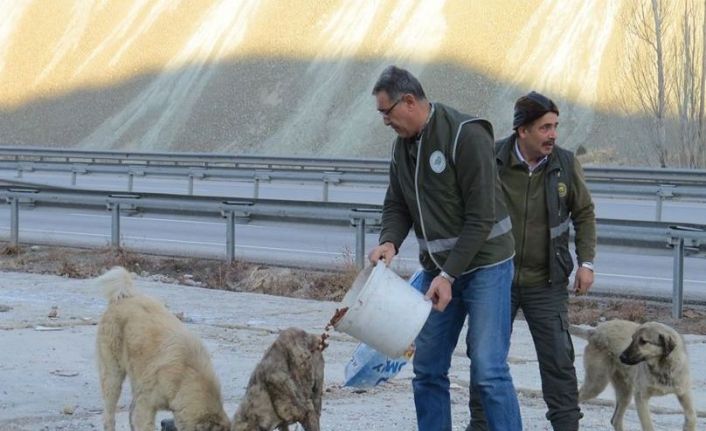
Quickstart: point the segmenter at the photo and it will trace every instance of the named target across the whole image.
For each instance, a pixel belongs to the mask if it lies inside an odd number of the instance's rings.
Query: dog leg
[[[603,354],[594,347],[589,344],[585,349],[584,354],[584,367],[585,373],[583,383],[579,391],[579,401],[581,402],[595,398],[605,389],[609,381],[609,375],[606,371],[611,369],[610,364]]]
[[[101,384],[101,388],[104,405],[103,420],[104,431],[115,431],[115,416],[117,404],[121,393],[123,383],[126,373],[120,369],[118,364],[107,358],[101,357],[99,368]]]
[[[130,408],[130,412],[129,417],[130,421],[131,431],[153,431],[155,428],[155,421],[156,411],[149,407],[149,403],[137,396],[133,398]]]
[[[611,419],[611,423],[616,431],[623,431],[623,422],[625,413],[630,403],[632,395],[632,387],[626,382],[621,374],[615,373],[611,379],[611,383],[614,389],[616,400],[615,410]]]
[[[684,414],[684,422],[683,431],[696,431],[696,414],[694,409],[692,400],[691,393],[687,391],[687,392],[682,394],[678,394],[677,397],[682,407]]]
[[[300,422],[304,429],[304,431],[320,431],[320,423],[319,416],[315,411],[310,411],[302,421]]]
[[[643,431],[654,431],[654,429],[650,414],[649,407],[649,396],[644,396],[640,393],[636,392],[635,396],[635,400],[636,408],[641,425]]]

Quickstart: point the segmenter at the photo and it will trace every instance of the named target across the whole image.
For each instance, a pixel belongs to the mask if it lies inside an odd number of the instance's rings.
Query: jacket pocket
[[[556,244],[560,241],[556,241],[555,244],[555,259],[557,263],[557,266],[561,273],[554,275],[553,273],[551,278],[556,279],[556,275],[559,275],[563,279],[568,279],[568,278],[573,270],[574,265],[568,247],[568,243],[564,244]]]
[[[564,335],[566,342],[565,346],[566,351],[572,363],[575,359],[575,354],[573,345],[571,337],[569,333],[569,329],[570,323],[567,311],[561,311],[560,314],[561,325],[565,335]]]

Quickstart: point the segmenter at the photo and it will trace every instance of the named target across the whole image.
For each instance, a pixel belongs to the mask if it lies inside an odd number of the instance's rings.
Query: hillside
[[[69,0],[0,2],[0,143],[74,148],[384,157],[393,134],[382,125],[369,92],[379,72],[389,63],[407,67],[419,76],[430,98],[492,120],[498,136],[509,133],[514,99],[533,88],[553,97],[561,105],[562,143],[573,150],[582,144],[598,163],[620,163],[633,150],[642,115],[639,106],[625,106],[620,94],[626,51],[633,49],[625,33],[626,0],[503,1],[417,1],[181,0],[75,2]]]

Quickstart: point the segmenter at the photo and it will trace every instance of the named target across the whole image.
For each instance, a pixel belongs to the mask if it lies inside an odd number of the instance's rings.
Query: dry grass
[[[683,319],[676,320],[671,317],[671,303],[648,301],[638,299],[622,298],[600,299],[589,296],[582,297],[572,297],[569,302],[569,316],[572,324],[589,324],[594,326],[603,321],[620,318],[640,323],[651,321],[657,321],[671,326],[683,333],[706,334],[706,311],[703,307],[685,306],[683,310]]]
[[[255,292],[303,298],[337,301],[341,299],[351,284],[357,273],[353,260],[345,260],[342,271],[318,271],[283,268],[235,261],[231,265],[220,260],[158,256],[141,254],[124,249],[103,248],[99,249],[86,249],[62,247],[35,246],[15,250],[0,254],[0,270],[4,270],[57,275],[80,279],[96,277],[111,267],[118,265],[143,276],[159,275],[165,281],[222,290]]]
[[[59,275],[72,278],[92,278],[117,264],[143,276],[157,276],[165,281],[222,290],[254,292],[293,297],[334,301],[341,300],[358,273],[352,252],[344,250],[338,271],[317,271],[261,265],[237,261],[231,264],[218,260],[170,257],[139,254],[125,249],[84,249],[61,247],[31,247],[13,248],[0,243],[3,250],[0,254],[0,270]],[[593,296],[571,297],[569,304],[571,323],[595,325],[601,321],[620,318],[637,322],[658,321],[674,327],[682,333],[706,334],[706,312],[703,307],[684,306],[684,319],[677,320],[671,319],[671,304],[626,298],[601,298]]]

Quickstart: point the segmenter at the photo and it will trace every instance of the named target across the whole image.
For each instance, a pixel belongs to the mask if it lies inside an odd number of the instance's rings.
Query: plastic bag
[[[414,351],[413,345],[409,348],[401,358],[391,358],[375,350],[366,344],[360,343],[354,351],[351,359],[345,367],[345,379],[344,386],[363,388],[371,388],[396,376],[404,366],[412,358]]]

